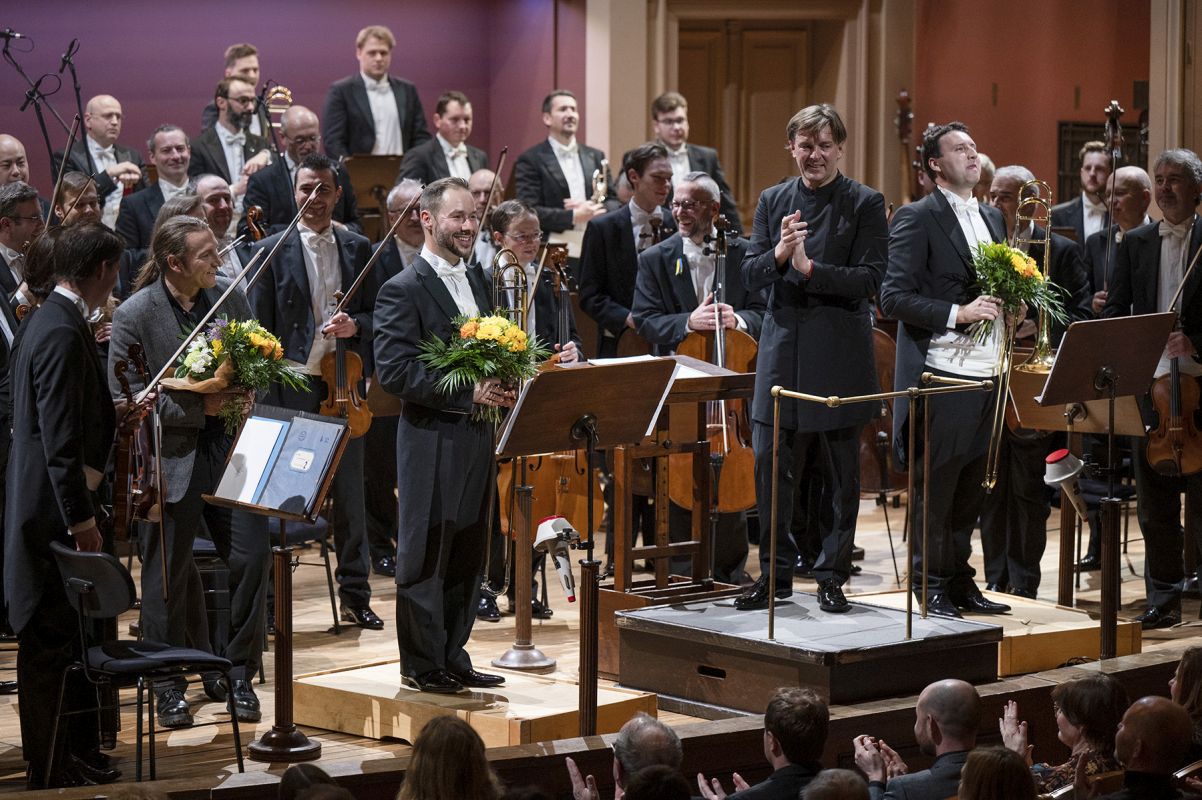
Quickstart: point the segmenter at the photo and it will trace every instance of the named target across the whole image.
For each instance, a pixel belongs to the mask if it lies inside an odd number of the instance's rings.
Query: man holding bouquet
[[[929,128],[924,134],[921,153],[924,169],[937,188],[919,201],[899,208],[892,219],[887,269],[879,296],[882,313],[899,321],[894,389],[919,386],[922,372],[973,380],[995,377],[1002,332],[1002,299],[979,292],[973,258],[979,244],[1005,240],[1005,226],[1000,211],[978,204],[971,191],[980,179],[980,164],[976,146],[964,124],[953,122]],[[928,563],[922,564],[922,548],[915,547],[912,568],[917,577],[926,566],[929,579],[928,613],[959,618],[959,609],[982,613],[1005,613],[1010,607],[985,599],[973,580],[975,572],[969,564],[970,540],[986,493],[983,486],[992,418],[993,393],[966,391],[930,396],[930,476],[922,473],[922,453],[915,453],[915,487],[916,521],[926,512],[929,526]],[[894,448],[904,464],[909,424],[922,424],[922,419],[910,420],[907,398],[895,399]],[[969,333],[967,326],[986,319],[995,323],[983,343]],[[925,481],[929,481],[929,508],[921,508]],[[915,441],[924,441],[919,429]]]
[[[397,435],[397,469],[402,478],[398,497],[397,628],[403,684],[421,691],[444,693],[500,685],[504,677],[476,672],[465,649],[475,617],[482,578],[483,555],[487,546],[488,483],[495,480],[492,426],[483,421],[480,411],[512,406],[515,394],[494,378],[464,383],[452,390],[446,389],[446,371],[430,366],[422,345],[459,339],[458,317],[480,317],[491,310],[489,280],[479,268],[467,266],[479,228],[474,202],[464,180],[448,177],[425,186],[419,204],[425,244],[410,266],[381,286],[375,306],[375,353],[377,374],[383,387],[403,400]]]

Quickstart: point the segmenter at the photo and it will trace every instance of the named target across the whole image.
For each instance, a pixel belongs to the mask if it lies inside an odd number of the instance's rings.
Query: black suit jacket
[[[606,329],[616,336],[626,329],[625,322],[633,304],[638,265],[638,252],[635,246],[630,207],[626,205],[618,209],[595,218],[588,222],[583,238],[579,270],[579,296],[582,309],[598,324],[599,332]],[[661,209],[663,220],[662,234],[666,236],[675,231],[668,209]]]
[[[162,192],[157,182],[142,190],[123,198],[115,231],[124,238],[127,248],[149,248],[157,215],[165,201]]]
[[[231,175],[224,149],[215,128],[211,127],[205,130],[197,137],[191,141],[191,158],[188,169],[188,176],[193,177],[205,174],[219,175],[232,185],[241,179],[241,175]],[[245,132],[246,139],[243,149],[244,163],[269,146],[264,138]]]
[[[898,390],[917,385],[925,366],[926,355],[932,335],[944,333],[953,304],[966,304],[979,295],[969,247],[954,211],[940,190],[934,190],[922,199],[897,209],[891,222],[887,270],[880,292],[880,306],[884,315],[899,320],[894,388]],[[899,454],[904,451],[909,402],[904,398],[896,398],[894,406],[894,445]],[[999,210],[981,204],[980,213],[994,241],[1005,241],[1005,225]]]
[[[480,520],[486,483],[481,470],[472,468],[470,460],[487,453],[479,448],[482,425],[468,418],[473,406],[473,387],[469,385],[449,394],[436,387],[442,376],[419,359],[419,345],[433,336],[447,341],[457,334],[453,321],[460,313],[445,285],[426,261],[418,256],[410,266],[386,282],[379,292],[375,308],[375,350],[377,374],[383,388],[403,401],[397,436],[397,474],[406,476],[398,488],[398,549],[396,582],[413,583],[422,573],[429,528],[443,521],[453,530],[460,530]],[[484,314],[491,308],[489,282],[482,269],[470,266],[466,271],[478,309]],[[476,475],[473,481],[464,480],[464,475]]]
[[[1066,237],[1053,233],[1048,267],[1050,281],[1062,290],[1061,297],[1067,318],[1066,324],[1051,319],[1050,334],[1053,347],[1057,347],[1070,323],[1092,318],[1092,293],[1079,246]],[[1043,265],[1042,243],[1032,243],[1029,254],[1042,269]],[[1038,312],[1032,307],[1027,314],[1029,319],[1038,320]],[[1033,238],[1041,238],[1044,230],[1037,226]]]
[[[0,332],[0,476],[3,476],[7,464],[11,441],[11,376],[10,372],[11,350],[8,340]],[[10,304],[6,302],[0,302],[0,310],[9,326],[9,330],[15,334],[20,327]],[[0,514],[3,514],[3,495],[0,495]]]
[[[535,207],[537,211],[542,229],[549,232],[558,232],[572,228],[572,211],[563,207],[563,201],[570,197],[570,191],[565,177],[549,141],[543,140],[520,155],[515,164],[514,171],[515,193],[517,198]],[[578,143],[578,154],[581,162],[586,194],[592,196],[591,177],[605,158],[603,151]],[[606,206],[612,211],[619,206],[608,172]]]
[[[639,255],[636,287],[632,310],[639,334],[656,345],[656,354],[667,355],[689,334],[688,317],[703,299],[697,297],[689,264],[684,256],[682,236],[678,232],[658,244],[647,248]],[[747,290],[742,279],[742,263],[749,244],[745,239],[733,237],[728,239],[727,254],[723,279],[726,295],[726,303],[733,307],[746,322],[748,334],[757,340],[760,335],[766,303],[762,292]]]
[[[84,466],[103,470],[113,439],[115,427],[114,411],[93,337],[77,307],[56,292],[30,317],[12,362],[13,443],[9,463],[5,517],[5,588],[11,624],[18,633],[26,626],[47,591],[62,591],[54,585],[60,580],[49,547],[53,540],[74,547],[67,528],[95,516],[92,494],[88,489]]]
[[[1080,248],[1084,249],[1086,241],[1084,230],[1084,217],[1083,202],[1080,192],[1073,199],[1056,205],[1051,209],[1051,223],[1053,228],[1062,227],[1066,228],[1071,227],[1076,231],[1076,245]],[[1109,227],[1109,212],[1107,211],[1103,221],[1102,231]]]
[[[440,142],[435,136],[405,151],[397,177],[397,182],[405,178],[412,178],[426,185],[438,179],[450,176],[449,167]],[[468,167],[471,173],[489,166],[487,152],[466,143]]]
[[[874,363],[870,298],[877,292],[885,270],[886,232],[883,197],[876,191],[840,174],[830,184],[811,192],[799,177],[764,190],[757,204],[749,250],[743,262],[743,276],[748,288],[770,290],[757,361],[757,375],[751,415],[758,422],[771,425],[773,417],[770,387],[776,384],[826,396],[877,392],[878,381]],[[833,409],[809,402],[782,405],[781,427],[803,431],[834,430],[865,422],[874,414],[871,404],[851,404]],[[778,267],[773,250],[780,238],[780,220],[799,209],[811,228],[805,248],[814,265],[808,281],[787,263]]]
[[[244,208],[254,205],[264,209],[263,220],[269,235],[280,232],[291,222],[297,211],[292,181],[286,161],[282,157],[250,176],[244,198]],[[363,233],[355,193],[345,168],[339,164],[336,169],[336,180],[343,193],[334,208],[333,219],[344,224],[356,233]],[[238,234],[245,234],[248,230],[244,215],[238,222]]]
[[[86,140],[76,142],[71,149],[67,162],[67,171],[77,171],[87,175],[96,174],[95,182],[102,207],[107,196],[114,191],[123,191],[123,185],[115,181],[104,171],[97,172],[97,165],[93,164]],[[128,161],[138,166],[143,172],[143,177],[133,188],[135,192],[146,187],[144,171],[145,167],[139,151],[114,143],[114,155],[118,163]],[[63,157],[63,150],[53,152],[52,161],[52,171],[57,177]]]
[[[895,777],[889,780],[886,787],[877,782],[872,782],[869,787],[871,800],[929,800],[929,798],[942,798],[953,797],[957,795],[962,770],[969,751],[952,752],[938,756],[929,769]]]
[[[375,127],[367,92],[362,76],[357,73],[332,84],[329,89],[321,118],[321,128],[327,154],[334,158],[371,153],[375,140]],[[402,148],[406,151],[431,138],[416,87],[407,80],[388,76],[395,97],[401,134]]]
[[[748,788],[728,796],[730,800],[797,800],[802,791],[814,778],[820,770],[819,764],[808,767],[794,764],[789,764],[776,770],[763,781]]]
[[[736,234],[744,231],[738,208],[719,161],[716,149],[690,143],[686,143],[690,171],[702,171],[714,179],[720,189],[720,213],[726,217]],[[671,190],[664,205],[670,205],[673,195]]]
[[[249,299],[256,318],[279,338],[286,358],[303,364],[307,361],[316,329],[329,320],[314,321],[312,312],[310,287],[300,233],[294,229],[251,289]],[[359,325],[359,334],[347,343],[363,358],[365,375],[371,375],[372,311],[376,287],[374,281],[366,279],[345,310]],[[340,258],[341,287],[348,290],[370,258],[371,247],[367,238],[355,233],[333,227]],[[256,243],[255,250],[271,250],[284,233],[280,232]]]
[[[10,268],[7,260],[1,252],[0,255],[0,288],[4,293],[6,301],[12,298],[18,287],[18,283],[14,277]]]
[[[1114,238],[1119,230],[1118,225],[1112,225],[1106,230],[1096,232],[1087,239],[1083,250],[1084,264],[1091,291],[1096,293],[1108,287],[1115,268],[1119,244]],[[1107,259],[1108,231],[1111,237],[1109,247],[1110,251],[1109,273],[1107,269]]]

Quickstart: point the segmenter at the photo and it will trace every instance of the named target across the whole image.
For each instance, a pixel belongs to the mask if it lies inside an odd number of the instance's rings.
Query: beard
[[[455,238],[453,233],[440,229],[435,232],[435,242],[442,248],[456,255],[465,260],[467,260],[473,250],[475,238],[464,247],[462,248]]]

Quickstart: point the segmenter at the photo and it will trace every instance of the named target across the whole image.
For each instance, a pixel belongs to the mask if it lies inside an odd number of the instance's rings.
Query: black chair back
[[[69,602],[83,616],[96,619],[106,619],[115,617],[131,608],[136,599],[135,585],[129,573],[117,558],[102,552],[81,552],[67,547],[57,542],[52,542],[50,546],[61,573]]]

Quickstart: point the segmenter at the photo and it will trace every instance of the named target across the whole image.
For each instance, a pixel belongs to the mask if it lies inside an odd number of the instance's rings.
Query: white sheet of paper
[[[246,422],[240,434],[233,454],[214,495],[228,499],[251,503],[279,439],[289,427],[285,421],[252,416]]]

